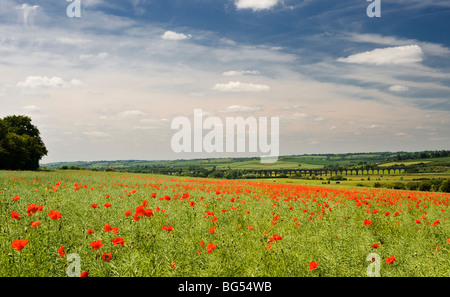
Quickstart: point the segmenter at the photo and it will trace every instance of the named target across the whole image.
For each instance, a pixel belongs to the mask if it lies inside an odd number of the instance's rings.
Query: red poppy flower
[[[105,226],[104,224],[104,232],[110,232],[112,230],[112,226],[111,228],[110,224],[106,224]]]
[[[212,242],[210,243],[206,246],[207,250],[207,253],[211,253],[212,251],[216,249],[217,245],[214,245]]]
[[[105,251],[102,256],[102,260],[106,262],[110,261],[111,257],[111,252],[108,253],[108,255]]]
[[[27,245],[28,241],[29,240],[14,240],[11,245],[12,247],[18,251],[20,251]]]
[[[48,212],[49,217],[53,220],[55,220],[60,219],[62,215],[57,211],[51,210],[49,214]]]
[[[310,271],[316,269],[319,265],[319,263],[314,261],[311,261],[309,264],[309,269]]]
[[[203,239],[200,243],[200,245],[203,249],[204,243]],[[450,239],[449,238],[449,240],[450,240]]]
[[[196,206],[195,205],[195,201],[190,201],[189,205],[192,207]]]
[[[20,197],[18,196],[16,196],[12,198],[12,200],[17,201],[21,200],[20,199]]]
[[[176,264],[177,263],[173,262],[171,264],[172,269],[175,269]]]
[[[123,246],[124,244],[124,239],[120,237],[116,237],[115,239],[111,239],[111,243],[112,241],[115,247],[118,243],[119,244]]]
[[[395,255],[391,256],[386,258],[386,263],[391,264],[395,263],[393,262],[396,261],[395,256]]]
[[[38,210],[38,205],[37,207],[36,203],[32,203],[31,205],[27,203],[28,206],[27,211],[26,210],[28,216],[30,216],[37,212]]]
[[[17,220],[20,220],[20,214],[16,212],[11,212],[11,216],[10,217]]]
[[[144,215],[147,217],[151,217],[155,216],[153,214],[153,210],[151,209],[147,209],[145,210],[144,211]]]
[[[212,234],[215,232],[215,227],[214,227],[210,229],[209,228],[209,233]]]
[[[103,245],[101,240],[96,240],[98,241],[94,241],[89,244],[89,246],[90,246],[94,249],[92,250],[97,250],[103,246],[105,245]]]
[[[248,225],[248,229],[250,230],[254,230],[254,227],[252,225]]]
[[[436,221],[432,223],[432,226],[436,226],[436,225],[440,224],[440,220],[436,220]]]
[[[129,211],[125,212],[125,216],[127,217],[131,215],[131,210],[127,210]]]
[[[372,248],[378,248],[379,246],[379,244],[377,243],[375,244],[374,245],[373,243]]]
[[[89,277],[89,272],[87,271],[83,271],[80,275],[80,277]]]
[[[110,207],[113,206],[109,203],[106,203],[105,202],[104,207]]]
[[[97,208],[98,205],[97,204],[93,204],[92,203],[91,208],[95,208],[93,209]]]
[[[31,223],[31,227],[38,227],[40,225],[40,221],[36,221]]]
[[[60,249],[59,247],[58,251],[60,258],[62,258],[66,252],[65,251],[63,245],[60,245]]]
[[[371,221],[367,219],[365,219],[363,223],[365,225],[371,225]]]
[[[89,229],[88,231],[88,235],[90,235],[95,232],[94,231],[93,229]]]

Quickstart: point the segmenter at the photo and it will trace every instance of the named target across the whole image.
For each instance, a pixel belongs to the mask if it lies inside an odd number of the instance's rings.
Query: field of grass
[[[67,272],[75,266],[67,258],[71,253],[79,256],[80,271],[93,277],[120,276],[128,277],[135,276],[220,276],[225,277],[244,276],[367,276],[368,254],[377,253],[382,276],[448,276],[450,272],[450,222],[448,221],[450,194],[347,187],[291,184],[269,181],[250,181],[183,178],[143,174],[64,170],[66,171],[32,172],[0,171],[0,276],[67,276]],[[318,263],[317,268],[311,269],[310,263]]]

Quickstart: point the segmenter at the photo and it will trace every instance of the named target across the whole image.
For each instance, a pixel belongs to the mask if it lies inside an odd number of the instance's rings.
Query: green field
[[[74,273],[86,272],[90,277],[193,276],[267,276],[274,277],[297,276],[367,276],[368,255],[377,253],[382,276],[448,276],[450,272],[448,263],[450,248],[450,224],[448,220],[450,194],[392,190],[336,185],[300,185],[298,179],[287,180],[245,181],[109,172],[59,170],[35,172],[0,171],[0,276],[51,276],[64,277]],[[79,256],[79,266],[67,257],[72,254]],[[310,263],[318,263],[317,267],[311,270]],[[17,246],[18,239],[23,244],[22,248]],[[62,217],[53,216],[57,211]]]

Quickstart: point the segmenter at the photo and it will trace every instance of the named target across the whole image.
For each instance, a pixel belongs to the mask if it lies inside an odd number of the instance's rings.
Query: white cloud
[[[75,38],[63,37],[58,39],[60,43],[71,45],[81,45],[86,44],[91,42],[91,40],[82,38]]]
[[[223,113],[250,113],[260,111],[262,110],[262,108],[258,106],[251,106],[235,105],[231,105],[233,106],[229,106],[225,109],[219,110],[216,112]]]
[[[260,73],[259,71],[253,70],[245,70],[237,71],[231,70],[233,71],[227,71],[222,73],[222,75],[227,76],[240,76],[249,74],[250,75],[259,75]]]
[[[84,132],[83,134],[89,137],[100,138],[110,137],[109,136],[109,134],[104,132],[94,131],[90,132]]]
[[[381,49],[377,49],[356,54],[348,56],[347,58],[340,58],[336,60],[339,62],[362,64],[383,65],[388,65],[411,64],[421,62],[423,59],[423,52],[421,48],[417,45],[409,45],[405,46],[390,47]]]
[[[39,87],[48,88],[68,88],[74,86],[79,86],[83,85],[83,83],[77,79],[73,79],[69,82],[67,82],[62,79],[58,77],[55,77],[49,78],[45,76],[44,77],[38,76],[28,76],[25,81],[17,83],[17,86],[21,88],[41,88]]]
[[[181,33],[179,33],[171,31],[166,31],[161,37],[162,39],[167,40],[182,40],[189,39],[192,37],[189,33],[188,35]]]
[[[237,81],[235,82],[231,82],[223,84],[219,83],[215,84],[215,86],[211,89],[216,90],[222,92],[260,92],[269,91],[270,87],[266,85],[255,84],[249,83],[244,83]]]
[[[405,86],[398,85],[394,85],[389,88],[390,91],[399,92],[404,92],[409,90],[409,88]]]
[[[32,17],[33,17],[35,12],[39,7],[38,5],[34,5],[32,6],[25,3],[20,6],[19,9],[22,10],[22,15],[24,24],[27,26],[30,20],[32,23]]]
[[[251,9],[254,11],[269,9],[273,7],[279,3],[279,0],[236,0],[235,3],[237,9]]]
[[[392,36],[384,36],[377,34],[364,34],[352,33],[346,36],[346,38],[354,42],[380,44],[390,46],[403,46],[413,44],[417,44],[427,55],[444,56],[448,56],[450,53],[450,49],[440,44],[427,42],[423,42],[418,40],[412,39],[404,39]]]
[[[129,110],[121,112],[119,114],[120,119],[121,118],[134,118],[139,117],[147,115],[146,114],[140,111],[136,110]]]

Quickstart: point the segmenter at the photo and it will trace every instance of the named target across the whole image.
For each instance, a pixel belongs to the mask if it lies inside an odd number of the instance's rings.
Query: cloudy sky
[[[173,118],[184,116],[193,119],[194,109],[203,109],[204,116],[231,117],[279,117],[279,155],[318,153],[437,150],[450,148],[450,4],[449,0],[381,0],[381,17],[368,17],[366,11],[371,2],[363,0],[132,0],[115,1],[97,0],[80,0],[80,17],[68,17],[67,7],[72,4],[77,13],[75,2],[59,0],[31,1],[0,0],[0,117],[14,114],[28,115],[38,127],[49,152],[42,162],[141,159],[149,160],[233,156],[246,154],[175,153],[171,146],[171,139],[177,130],[171,129]]]

